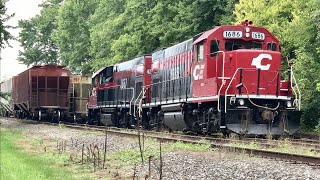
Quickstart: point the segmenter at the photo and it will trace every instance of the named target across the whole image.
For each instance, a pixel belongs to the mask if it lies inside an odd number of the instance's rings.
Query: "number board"
[[[242,31],[224,31],[223,33],[223,37],[226,38],[242,38],[243,34],[242,35]]]
[[[264,40],[265,38],[265,34],[260,32],[252,32],[252,37],[253,39]]]

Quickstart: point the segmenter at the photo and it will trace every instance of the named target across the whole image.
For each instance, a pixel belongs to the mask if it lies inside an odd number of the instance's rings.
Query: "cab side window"
[[[267,43],[267,50],[277,51],[277,44],[275,43]]]
[[[200,62],[198,61],[203,61],[204,57],[204,47],[203,43],[199,44],[197,46],[197,61]]]
[[[219,42],[220,44],[219,40],[212,40],[210,43],[210,55],[211,57],[215,57],[217,55],[217,51],[219,51]]]

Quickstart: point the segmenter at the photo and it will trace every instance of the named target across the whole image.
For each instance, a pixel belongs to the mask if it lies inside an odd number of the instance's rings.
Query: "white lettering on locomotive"
[[[172,80],[179,79],[179,76],[180,68],[181,67],[177,66],[176,67],[171,69],[170,79]]]
[[[272,56],[269,54],[260,54],[258,57],[254,58],[253,57],[252,63],[251,65],[256,67],[258,69],[265,70],[269,70],[269,69],[271,65],[272,64],[262,65],[261,63],[263,59],[265,59],[272,60]]]
[[[125,89],[127,86],[127,79],[121,79],[120,89]]]
[[[242,38],[243,34],[242,35],[242,31],[224,31],[223,33],[223,37],[226,38]]]
[[[193,74],[194,80],[198,80],[203,79],[203,71],[205,66],[203,63],[200,67],[200,65],[196,65],[193,71]]]

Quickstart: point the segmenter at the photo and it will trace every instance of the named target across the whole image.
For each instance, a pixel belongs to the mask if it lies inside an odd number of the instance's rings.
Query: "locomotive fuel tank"
[[[180,130],[185,130],[187,129],[187,125],[184,118],[184,114],[181,110],[181,103],[177,104],[164,105],[160,108],[162,108],[163,116],[163,121],[166,126],[171,130],[175,130],[173,131]]]

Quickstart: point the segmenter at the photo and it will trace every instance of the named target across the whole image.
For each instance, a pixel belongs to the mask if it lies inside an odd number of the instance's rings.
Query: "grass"
[[[141,156],[139,148],[127,148],[114,152],[108,154],[108,161],[116,161],[118,164],[123,165],[133,165],[137,163],[141,162]],[[194,144],[179,142],[172,142],[162,143],[162,153],[171,152],[183,151],[194,152],[208,152],[213,151],[209,144]],[[151,155],[153,159],[158,159],[160,154],[159,143],[159,141],[153,138],[145,138],[145,145],[143,153],[143,158],[145,162],[146,162]]]
[[[76,178],[72,176],[73,174],[68,169],[63,167],[66,160],[69,156],[60,156],[47,153],[38,153],[26,152],[25,148],[33,147],[34,140],[29,141],[27,138],[23,137],[19,131],[12,130],[8,130],[1,128],[0,134],[1,148],[1,172],[0,179],[3,180],[40,180],[49,179],[47,180],[56,179],[88,179],[86,178]],[[19,146],[16,144],[19,143]]]

